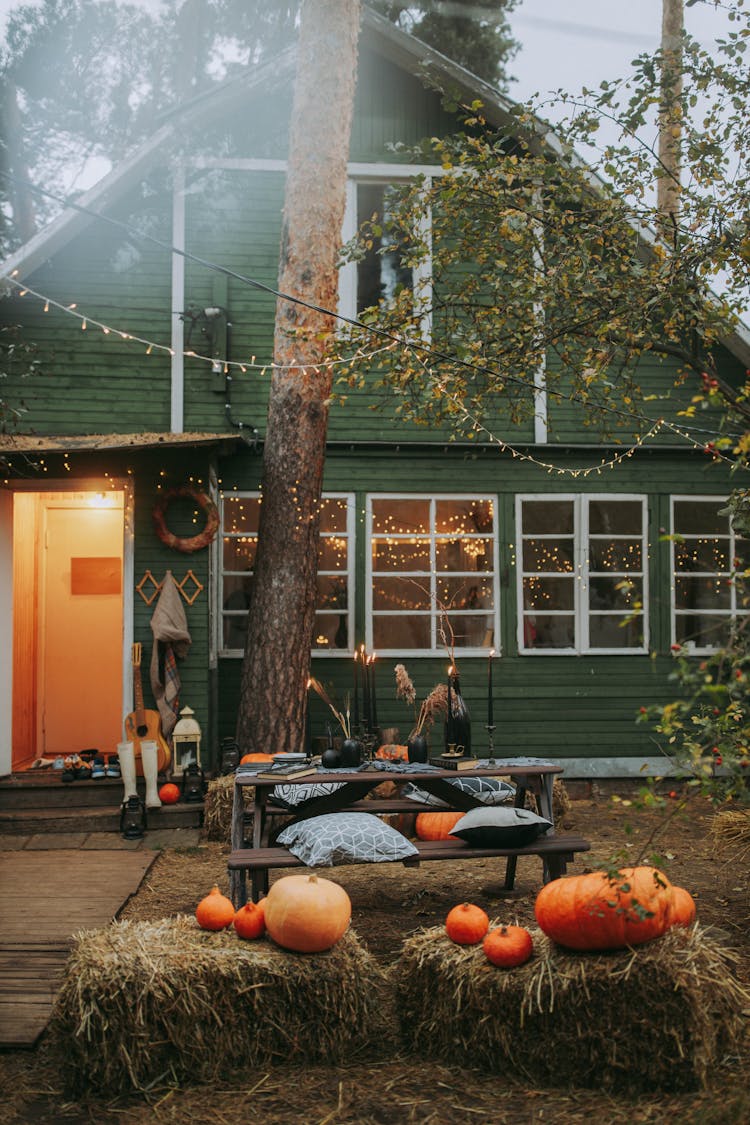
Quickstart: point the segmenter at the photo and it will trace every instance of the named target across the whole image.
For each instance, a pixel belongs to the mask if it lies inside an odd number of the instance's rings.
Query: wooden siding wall
[[[364,641],[365,499],[367,492],[396,491],[428,495],[441,491],[498,494],[498,513],[502,651],[495,666],[496,747],[505,752],[567,757],[652,756],[657,752],[646,727],[635,724],[639,708],[668,698],[674,689],[671,684],[669,543],[659,543],[660,533],[669,526],[669,494],[726,494],[733,485],[725,468],[708,460],[662,451],[637,454],[616,469],[581,480],[555,474],[489,450],[465,451],[450,445],[436,450],[369,449],[366,456],[338,448],[328,451],[325,489],[355,491],[357,507],[356,640]],[[517,493],[614,492],[645,494],[648,498],[651,655],[568,656],[519,656],[516,643],[515,498]],[[486,746],[486,657],[460,659],[461,684],[474,720],[474,736],[479,748]],[[412,720],[407,707],[395,699],[394,657],[377,661],[378,713],[381,726],[396,725],[405,736]],[[240,660],[220,660],[219,726],[222,734],[233,734],[240,677]],[[352,657],[313,657],[313,673],[341,699],[352,689]],[[421,698],[446,674],[447,658],[413,657],[404,659]],[[257,488],[258,468],[249,457],[231,458],[221,466],[222,477],[245,489]],[[596,462],[584,454],[548,451],[559,466],[573,468]],[[328,715],[316,697],[311,698],[312,734],[323,735]]]

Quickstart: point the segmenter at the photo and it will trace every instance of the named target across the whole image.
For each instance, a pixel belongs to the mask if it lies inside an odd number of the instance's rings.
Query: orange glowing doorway
[[[124,601],[123,596],[124,526],[124,492],[17,492],[14,504],[14,593],[13,770],[26,768],[36,758],[52,758],[95,747],[109,753],[121,737],[123,708]]]

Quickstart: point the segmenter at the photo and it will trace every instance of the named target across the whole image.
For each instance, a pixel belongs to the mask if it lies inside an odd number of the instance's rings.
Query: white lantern
[[[173,765],[172,772],[173,776],[181,776],[191,763],[201,768],[200,750],[201,729],[194,717],[194,711],[186,705],[180,712],[180,718],[175,725],[172,733],[173,753]]]

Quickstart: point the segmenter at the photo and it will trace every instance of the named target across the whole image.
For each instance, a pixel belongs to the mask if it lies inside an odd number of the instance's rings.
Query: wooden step
[[[79,807],[67,810],[54,807],[37,809],[0,810],[0,848],[3,835],[15,835],[22,836],[61,832],[119,832],[120,822],[120,805],[109,807]],[[203,803],[181,803],[174,805],[164,805],[160,808],[147,810],[148,830],[202,827]]]
[[[123,793],[122,779],[108,778],[96,780],[75,780],[68,783],[62,782],[59,771],[44,770],[13,774],[0,780],[0,810],[11,810],[49,808],[69,809],[76,807],[86,808],[119,806]],[[145,780],[137,778],[137,788],[140,795],[145,797]]]

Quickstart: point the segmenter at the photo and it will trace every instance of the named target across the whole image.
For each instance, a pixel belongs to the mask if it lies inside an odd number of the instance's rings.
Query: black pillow
[[[451,835],[458,837],[475,847],[520,847],[533,841],[552,827],[551,822],[526,809],[501,807],[486,807],[474,809],[465,814],[451,830]]]

